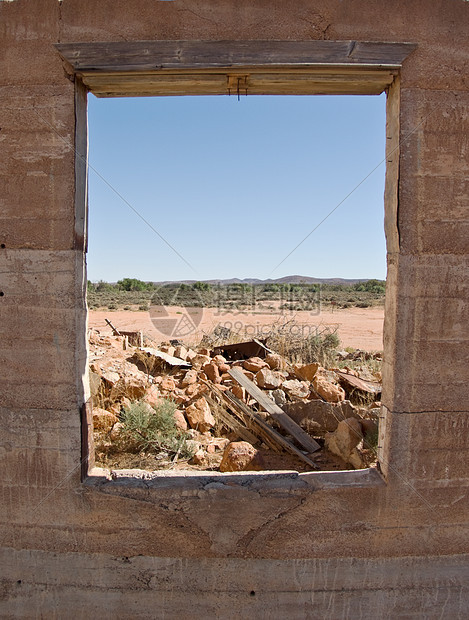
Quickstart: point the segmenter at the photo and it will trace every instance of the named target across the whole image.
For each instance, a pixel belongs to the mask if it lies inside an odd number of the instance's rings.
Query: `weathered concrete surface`
[[[195,610],[206,618],[285,618],[299,620],[306,618],[409,618],[413,617],[436,618],[438,609],[444,609],[446,618],[461,618],[467,615],[466,601],[469,557],[430,556],[426,558],[408,558],[406,571],[402,571],[402,563],[392,559],[370,560],[341,558],[284,560],[273,562],[266,560],[157,558],[83,554],[75,553],[54,554],[40,551],[16,551],[7,548],[0,555],[0,560],[5,568],[2,590],[10,601],[9,612],[18,617],[25,617],[24,610],[29,607],[31,598],[37,600],[37,617],[52,618],[63,617],[56,611],[68,607],[75,618],[128,618],[169,617],[188,618],[192,616],[189,610]],[[38,579],[37,570],[47,571],[47,578]],[[440,575],[439,587],[435,589],[435,573]],[[124,582],[129,593],[125,596],[122,589]]]
[[[468,286],[469,84],[469,3],[462,0],[388,0],[300,0],[293,5],[280,0],[176,0],[170,3],[153,0],[63,0],[0,2],[0,256],[0,397],[1,545],[0,616],[64,618],[69,615],[132,618],[208,616],[286,618],[467,617],[469,598],[467,589],[469,540]],[[386,229],[388,248],[388,290],[386,304],[384,385],[380,448],[381,477],[377,472],[328,474],[165,476],[153,480],[144,475],[107,480],[96,470],[85,485],[80,482],[80,409],[86,398],[86,362],[83,246],[85,224],[75,181],[75,146],[75,120],[83,117],[54,42],[135,41],[147,39],[301,39],[408,41],[417,43],[388,99],[388,170],[386,190]]]

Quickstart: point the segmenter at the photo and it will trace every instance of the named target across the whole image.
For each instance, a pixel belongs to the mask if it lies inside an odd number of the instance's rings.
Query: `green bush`
[[[187,443],[188,435],[177,428],[174,416],[177,406],[173,401],[165,399],[158,405],[154,407],[152,412],[148,404],[142,401],[135,402],[125,409],[121,417],[122,425],[121,438],[127,446],[137,451],[165,452],[172,454],[180,454],[183,458],[193,456],[193,450]]]
[[[117,286],[119,290],[130,291],[142,291],[147,289],[147,284],[144,282],[135,278],[125,278],[118,281]]]
[[[363,292],[368,292],[381,294],[385,294],[385,281],[378,280],[374,279],[370,279],[370,280],[356,284],[354,287],[355,290]]]

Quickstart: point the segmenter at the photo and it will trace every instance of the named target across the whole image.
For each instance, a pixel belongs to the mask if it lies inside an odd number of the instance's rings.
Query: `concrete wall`
[[[468,617],[469,527],[468,305],[469,173],[469,3],[462,0],[297,0],[174,0],[125,0],[17,0],[0,3],[0,291],[0,419],[1,522],[0,617],[188,618],[193,616],[285,618]],[[401,122],[387,132],[400,131],[401,146],[387,166],[399,180],[387,188],[388,286],[385,333],[385,386],[380,460],[383,476],[375,471],[342,473],[168,476],[124,474],[111,482],[97,472],[81,483],[80,412],[83,403],[86,362],[82,217],[75,205],[75,89],[53,44],[59,42],[115,41],[150,39],[312,39],[417,42],[418,49],[406,60],[390,103]]]

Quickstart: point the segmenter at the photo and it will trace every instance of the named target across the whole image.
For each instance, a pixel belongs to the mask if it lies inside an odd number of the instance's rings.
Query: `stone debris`
[[[325,377],[317,373],[316,374],[313,379],[312,383],[313,387],[318,394],[327,402],[331,402],[336,403],[345,400],[345,393],[344,389],[337,384],[327,380]]]
[[[186,408],[186,417],[191,427],[202,432],[208,431],[215,426],[216,422],[213,416],[209,405],[204,397],[201,397]]]
[[[98,407],[93,409],[93,425],[96,430],[111,431],[114,425],[118,422],[118,418],[115,414],[99,408]]]
[[[366,467],[366,462],[362,454],[357,448],[363,441],[363,434],[361,422],[355,418],[349,418],[338,423],[336,431],[327,434],[325,440],[325,445],[328,450],[338,456],[351,465],[356,469]]]
[[[232,442],[225,448],[220,466],[220,471],[223,472],[248,471],[261,471],[264,467],[263,459],[259,451],[249,443],[244,441]]]
[[[320,367],[320,363],[313,363],[305,365],[298,364],[294,364],[293,368],[298,377],[304,380],[312,382],[316,374]]]
[[[288,367],[288,362],[280,355],[275,353],[270,353],[265,357],[265,361],[272,370],[284,370]]]
[[[349,401],[346,400],[339,403],[330,403],[317,399],[304,402],[288,403],[284,408],[285,412],[303,428],[312,435],[323,437],[326,432],[332,432],[336,430],[339,423],[348,418],[362,419],[369,412],[365,409],[356,407]]]
[[[308,382],[304,381],[300,381],[296,379],[292,379],[288,380],[285,380],[281,385],[283,392],[292,398],[297,399],[304,399],[308,397],[310,393],[310,386]]]
[[[258,357],[253,357],[248,359],[243,362],[243,367],[247,370],[256,373],[264,368],[268,368],[269,366],[267,362]]]
[[[271,369],[267,367],[259,370],[255,376],[255,382],[259,388],[263,388],[267,390],[274,390],[280,388],[285,378],[282,375],[275,371],[269,370]]]
[[[120,335],[103,336],[96,330],[90,330],[90,389],[93,406],[93,419],[96,443],[105,447],[118,440],[122,431],[121,414],[134,402],[144,402],[151,415],[167,398],[178,405],[174,415],[175,427],[188,438],[194,456],[187,462],[192,466],[227,471],[244,471],[262,469],[262,454],[271,449],[278,453],[287,449],[313,465],[299,441],[294,448],[288,431],[278,423],[268,403],[273,403],[311,438],[320,442],[319,452],[328,451],[350,467],[367,467],[376,456],[369,448],[377,440],[377,424],[380,404],[375,397],[381,391],[377,374],[354,368],[326,369],[317,363],[293,364],[279,354],[271,351],[261,342],[243,343],[238,347],[221,346],[211,350],[206,347],[191,348],[183,343],[161,343],[155,347],[134,347]],[[372,386],[373,402],[360,408],[347,400],[358,387]],[[251,389],[245,390],[243,375],[266,395],[253,398]],[[230,371],[239,368],[241,385]],[[247,350],[257,354],[241,358]]]

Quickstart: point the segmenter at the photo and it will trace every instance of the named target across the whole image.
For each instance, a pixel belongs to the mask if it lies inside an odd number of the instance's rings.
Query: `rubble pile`
[[[97,465],[124,469],[138,457],[153,469],[174,467],[217,470],[225,472],[270,469],[294,469],[305,471],[316,469],[344,469],[368,467],[375,462],[380,404],[381,376],[364,368],[325,368],[316,363],[292,363],[259,341],[193,349],[178,341],[166,342],[150,347],[134,346],[142,341],[122,335],[102,335],[98,330],[89,330],[90,363],[89,373]],[[168,400],[175,404],[173,416],[175,426],[190,453],[190,457],[156,451],[148,464],[149,454],[133,455],[131,462],[119,450],[119,440],[125,429],[125,412],[135,403],[145,404],[144,411],[154,414],[162,403]],[[338,352],[338,358],[353,360],[357,353]]]

